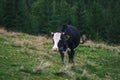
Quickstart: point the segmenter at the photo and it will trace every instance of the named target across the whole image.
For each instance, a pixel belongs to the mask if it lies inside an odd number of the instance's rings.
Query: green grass
[[[0,80],[119,80],[120,78],[120,57],[119,53],[115,50],[112,50],[95,47],[90,47],[82,45],[79,45],[75,55],[75,65],[72,65],[68,64],[68,57],[66,54],[65,59],[65,64],[63,67],[61,64],[61,59],[59,53],[56,53],[51,51],[52,43],[46,42],[45,42],[43,46],[44,48],[43,50],[39,50],[34,47],[34,46],[30,44],[26,44],[22,45],[16,44],[11,40],[13,40],[17,38],[21,40],[24,38],[25,39],[30,41],[34,38],[27,38],[26,34],[19,34],[19,35],[4,37],[0,37]]]

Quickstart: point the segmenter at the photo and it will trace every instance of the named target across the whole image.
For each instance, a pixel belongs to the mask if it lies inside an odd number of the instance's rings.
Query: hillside
[[[23,33],[12,32],[8,32],[3,29],[0,29],[0,80],[119,80],[120,78],[120,51],[119,53],[120,48],[118,47],[109,46],[104,44],[88,42],[84,44],[80,44],[76,52],[75,57],[75,65],[68,64],[67,62],[68,58],[67,53],[65,56],[65,64],[63,67],[61,64],[61,60],[59,55],[60,54],[52,51],[51,52],[52,43],[51,39],[43,37],[44,36],[36,36],[30,35]]]

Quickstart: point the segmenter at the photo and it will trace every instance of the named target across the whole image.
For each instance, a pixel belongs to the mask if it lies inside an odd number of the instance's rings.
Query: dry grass
[[[32,40],[31,46],[32,44],[35,48],[36,46],[36,49],[41,50],[43,50],[43,44],[49,42],[49,39],[44,38],[46,37],[41,36],[37,36],[37,38],[36,36],[34,40]]]
[[[50,62],[45,62],[43,59],[40,64],[36,67],[33,68],[33,72],[41,72],[42,71],[46,68],[52,65],[51,64]]]
[[[108,45],[105,43],[97,43],[90,40],[85,43],[83,44],[86,46],[92,47],[96,47],[105,49],[114,50],[118,50],[116,51],[120,52],[120,46],[119,45],[117,46],[112,46]]]
[[[59,72],[60,73],[63,75],[70,76],[68,77],[73,77],[74,79],[73,75],[74,77],[74,73],[71,69],[73,65],[74,64],[67,64],[62,67],[61,68]]]
[[[5,34],[6,32],[6,30],[4,28],[0,28],[0,34]]]
[[[26,45],[30,47],[31,45],[31,49],[42,50],[43,48],[43,44],[46,43],[47,39],[46,38],[41,36],[42,37],[38,36],[33,36],[31,40],[31,38],[28,37],[30,36],[26,36],[29,38],[25,39],[27,38],[23,38],[22,40],[18,39],[20,38],[12,39],[12,43],[13,41],[15,45],[19,45],[23,46]]]
[[[3,28],[1,26],[0,28],[0,34],[3,34],[1,35],[0,36],[5,37],[12,36],[16,36],[21,34],[22,33],[14,32],[10,32],[9,30],[9,32]]]
[[[4,29],[5,28],[0,28],[0,34],[3,34],[1,35],[0,36],[1,37],[3,37],[7,39],[9,38],[11,39],[10,40],[14,46],[19,47],[24,47],[25,45],[32,46],[31,48],[33,48],[37,50],[43,50],[44,49],[43,46],[44,43],[48,43],[51,42],[51,39],[46,39],[48,38],[38,35],[40,36],[27,35],[29,34],[14,32],[9,32]],[[10,38],[11,37],[15,37],[14,38]],[[21,37],[22,35],[22,39]]]
[[[23,40],[19,39],[21,38],[13,38],[12,41],[15,46],[22,46],[23,47],[25,45],[30,45],[34,46],[35,49],[39,50],[43,50],[44,49],[43,46],[44,43],[52,43],[52,40],[49,38],[47,38],[43,36],[37,35],[39,36],[34,36],[23,33],[13,32],[9,32],[4,29],[5,28],[0,28],[0,34],[3,34],[1,35],[0,36],[8,38],[9,37],[14,37],[22,35],[25,37],[21,39]],[[104,43],[97,43],[90,40],[85,43],[83,45],[91,47],[96,47],[112,50],[118,50],[116,51],[120,52],[120,45],[114,46],[110,46]]]

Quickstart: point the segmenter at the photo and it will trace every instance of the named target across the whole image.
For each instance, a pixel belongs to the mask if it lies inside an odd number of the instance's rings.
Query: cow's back
[[[78,30],[73,26],[69,25],[67,25],[63,27],[61,31],[65,33],[65,34],[70,36],[70,37],[68,41],[68,45],[74,47],[72,48],[76,48],[79,44],[80,40],[80,34]]]

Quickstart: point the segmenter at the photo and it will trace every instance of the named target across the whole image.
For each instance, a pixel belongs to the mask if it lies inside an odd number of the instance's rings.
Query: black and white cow
[[[70,25],[63,25],[63,26],[60,30],[59,32],[52,33],[52,37],[53,39],[54,45],[52,49],[54,51],[59,51],[61,56],[62,62],[63,65],[64,63],[64,53],[67,49],[69,57],[69,63],[74,63],[74,55],[76,47],[79,45],[80,39],[80,34],[78,30],[74,27]]]

